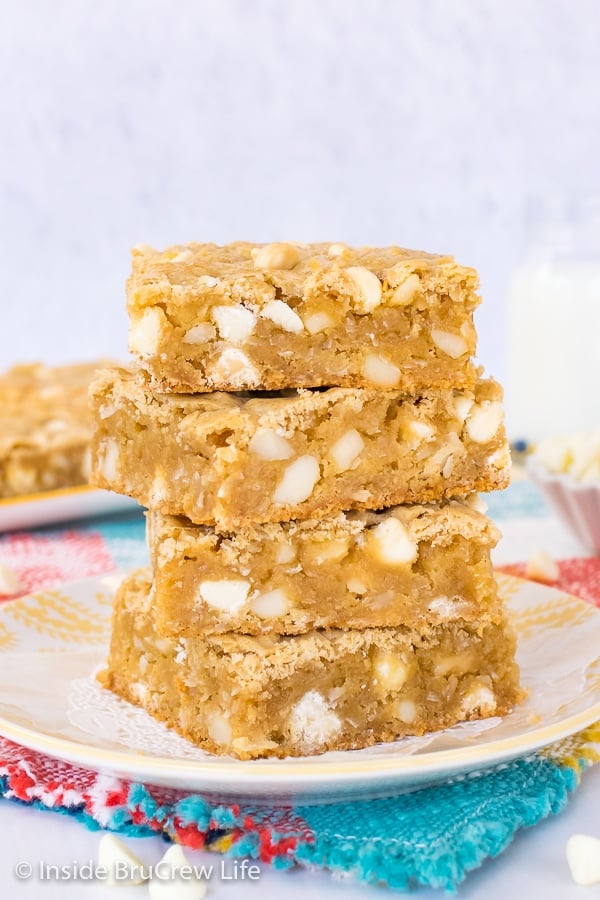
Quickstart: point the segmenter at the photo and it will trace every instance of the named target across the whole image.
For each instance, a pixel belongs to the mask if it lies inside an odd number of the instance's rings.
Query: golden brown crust
[[[147,371],[153,389],[181,392],[323,386],[366,387],[395,387],[402,390],[472,386],[476,375],[472,362],[476,338],[471,314],[479,302],[476,272],[447,257],[390,247],[353,249],[329,244],[258,245],[241,242],[221,247],[211,244],[190,244],[159,251],[147,247],[133,252],[133,271],[128,283],[128,309],[130,317],[130,348]]]
[[[494,624],[470,625],[460,620],[416,631],[404,628],[372,628],[359,631],[317,631],[295,637],[227,635],[181,639],[159,638],[154,630],[149,575],[140,571],[124,582],[116,598],[110,659],[102,682],[119,695],[145,709],[202,747],[242,758],[314,754],[331,749],[349,749],[436,729],[467,719],[503,714],[520,698],[512,630],[501,618]]]
[[[108,365],[107,361],[51,367],[36,363],[15,366],[0,377],[0,499],[42,491],[85,484],[89,475],[89,447],[92,430],[92,422],[87,400],[88,387],[99,367]]]
[[[509,482],[510,455],[502,422],[501,389],[492,381],[479,381],[473,391],[427,391],[412,396],[397,391],[333,388],[323,391],[291,391],[269,398],[218,393],[197,395],[153,394],[134,373],[118,369],[101,375],[91,391],[98,425],[93,447],[93,483],[134,496],[141,502],[166,514],[183,515],[198,524],[215,524],[223,532],[254,522],[285,521],[295,518],[316,518],[343,509],[377,509],[403,503],[430,502],[503,487]],[[276,445],[264,448],[263,438]]]

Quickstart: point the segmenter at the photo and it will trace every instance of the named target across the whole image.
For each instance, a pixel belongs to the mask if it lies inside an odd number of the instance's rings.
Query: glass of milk
[[[532,222],[530,243],[526,257],[513,275],[509,293],[509,363],[506,396],[507,428],[511,441],[535,442],[543,438],[589,429],[600,425],[600,195],[583,199],[550,201],[539,206]]]

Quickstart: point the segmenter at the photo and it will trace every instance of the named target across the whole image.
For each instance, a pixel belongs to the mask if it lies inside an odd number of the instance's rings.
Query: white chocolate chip
[[[238,579],[223,579],[215,581],[203,581],[199,587],[199,592],[204,601],[211,607],[232,615],[238,612],[245,604],[250,587],[250,581]]]
[[[327,253],[330,258],[336,258],[344,254],[348,249],[347,245],[340,243],[332,243],[329,247]]]
[[[108,887],[141,885],[145,880],[143,862],[126,845],[113,834],[107,833],[102,836],[98,849],[98,865],[107,871],[105,883]]]
[[[274,503],[282,505],[289,505],[298,504],[304,501],[311,495],[320,475],[320,469],[317,459],[310,455],[303,455],[291,463],[285,470],[283,476],[276,489],[273,497]]]
[[[428,606],[428,611],[434,614],[443,620],[456,618],[457,604],[455,601],[446,596],[438,596],[431,601]]]
[[[478,494],[474,493],[468,496],[465,500],[466,505],[473,510],[480,513],[484,514],[488,511],[488,506]]]
[[[302,749],[308,751],[322,747],[341,730],[341,721],[330,705],[321,694],[314,690],[310,690],[292,708],[289,716],[288,725],[290,735],[292,742]]]
[[[324,541],[312,542],[310,556],[313,562],[317,565],[321,565],[326,562],[339,562],[348,554],[349,546],[349,538],[339,538],[337,539],[331,539]]]
[[[351,499],[352,499],[359,503],[366,503],[370,500],[371,496],[370,490],[362,489],[355,492],[351,495]]]
[[[397,706],[397,715],[401,722],[411,725],[416,719],[418,714],[416,704],[410,700],[401,700]]]
[[[294,451],[290,443],[273,429],[269,428],[258,428],[248,444],[248,448],[250,452],[263,459],[271,461],[287,459],[294,455]]]
[[[581,834],[574,834],[568,840],[566,846],[566,858],[573,880],[579,885],[585,886],[600,883],[600,840],[592,836]]]
[[[413,419],[406,422],[403,428],[403,430],[405,437],[418,443],[429,440],[434,436],[435,432],[434,428],[430,424]]]
[[[437,329],[432,329],[431,334],[434,344],[447,355],[454,359],[458,358],[468,351],[468,346],[466,341],[463,336],[453,333]]]
[[[411,303],[414,298],[415,294],[419,291],[421,283],[418,275],[414,273],[405,278],[407,279],[396,287],[393,293],[387,301],[390,306],[405,306]]]
[[[289,600],[285,592],[281,589],[273,589],[273,590],[260,594],[251,601],[250,608],[259,618],[263,619],[274,618],[283,616],[289,611],[290,605]]]
[[[538,549],[530,555],[525,568],[525,577],[546,584],[552,584],[558,582],[560,575],[560,571],[557,564],[544,550]]]
[[[110,483],[117,479],[119,458],[120,460],[119,445],[111,438],[105,440],[101,446],[98,461],[98,469],[101,475]]]
[[[149,895],[152,900],[202,900],[207,890],[206,882],[197,876],[179,845],[171,845],[157,865],[157,873],[149,883]]]
[[[216,287],[219,283],[218,279],[209,275],[205,274],[198,277],[197,282],[199,286],[207,287],[209,288]]]
[[[470,715],[477,712],[481,715],[492,715],[496,710],[497,706],[497,702],[494,694],[488,685],[476,681],[463,698],[460,705],[460,712],[464,715]]]
[[[193,261],[194,256],[191,250],[188,248],[181,251],[169,261],[175,263],[184,263]]]
[[[456,394],[453,399],[455,412],[457,418],[462,424],[464,422],[471,411],[474,403],[473,397],[466,394]]]
[[[365,267],[361,266],[351,266],[345,270],[360,293],[354,300],[354,307],[357,313],[362,314],[369,313],[381,303],[382,293],[382,285],[379,279],[375,274]]]
[[[466,429],[467,433],[472,440],[477,443],[486,443],[490,441],[498,431],[503,420],[503,408],[501,403],[497,401],[483,401],[473,406],[466,423]]]
[[[400,521],[393,517],[389,517],[372,529],[369,538],[369,547],[373,555],[381,562],[387,565],[394,566],[409,565],[417,559],[418,553],[418,544],[410,538],[406,529]]]
[[[153,255],[158,252],[155,248],[150,245],[146,243],[140,242],[134,246],[133,251],[141,255]]]
[[[298,251],[294,246],[288,243],[277,242],[258,248],[254,248],[251,252],[251,254],[255,268],[264,270],[281,269],[292,269],[298,262],[300,258]]]
[[[246,340],[254,330],[256,323],[256,316],[252,311],[240,304],[230,306],[215,306],[212,310],[212,315],[218,329],[220,337],[225,340],[240,343]]]
[[[359,578],[355,577],[350,577],[347,582],[347,589],[351,592],[360,595],[367,593],[368,588]]]
[[[400,380],[400,369],[395,365],[383,357],[375,354],[369,354],[366,358],[363,367],[363,373],[366,379],[371,383],[379,387],[388,388],[392,388],[397,386]]]
[[[374,667],[378,683],[387,690],[392,691],[397,691],[401,689],[406,682],[408,675],[408,665],[397,655],[388,651],[380,651],[375,658]]]
[[[286,331],[294,333],[299,333],[304,331],[304,325],[299,315],[287,304],[280,300],[271,300],[266,303],[260,313],[261,317],[268,319]]]
[[[208,717],[207,728],[209,736],[218,744],[228,744],[231,742],[232,734],[231,726],[225,716],[216,712],[212,712]]]
[[[438,658],[434,665],[434,670],[436,675],[444,677],[451,674],[457,675],[461,675],[472,669],[476,662],[472,652],[467,650],[461,653],[450,654],[446,656]]]
[[[216,337],[216,330],[214,326],[207,322],[203,322],[191,327],[184,335],[181,341],[186,344],[202,344]]]
[[[334,321],[328,313],[324,312],[318,312],[306,316],[304,320],[304,325],[309,334],[314,335],[334,325]]]
[[[4,563],[0,563],[0,596],[9,596],[18,592],[21,588],[21,584],[17,573],[8,565]]]
[[[296,557],[296,551],[292,544],[285,542],[281,542],[277,548],[275,559],[276,563],[282,565],[292,562]]]
[[[157,354],[161,333],[166,322],[166,317],[162,310],[156,307],[146,309],[140,318],[132,318],[129,333],[129,351],[143,357],[147,357]]]
[[[364,448],[365,444],[363,439],[359,432],[355,429],[348,429],[333,445],[330,452],[336,467],[338,474],[351,468]]]
[[[212,374],[215,380],[228,381],[232,388],[245,389],[256,387],[259,382],[258,372],[243,351],[234,347],[227,347],[222,353],[214,365]]]

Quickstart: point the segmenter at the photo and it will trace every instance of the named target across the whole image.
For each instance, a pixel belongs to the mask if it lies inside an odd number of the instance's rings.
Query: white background
[[[529,207],[549,192],[577,197],[600,187],[600,9],[596,0],[269,0],[30,0],[22,4],[3,0],[0,33],[0,305],[0,365],[37,358],[52,362],[126,352],[123,282],[129,267],[128,249],[139,241],[159,246],[187,240],[331,239],[362,243],[395,243],[453,253],[481,270],[485,301],[479,317],[481,359],[501,378],[506,365],[505,300],[508,275],[522,253]]]

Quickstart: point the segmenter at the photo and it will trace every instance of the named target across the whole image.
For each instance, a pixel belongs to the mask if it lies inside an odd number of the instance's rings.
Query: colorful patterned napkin
[[[317,807],[255,808],[233,804],[215,806],[209,798],[114,779],[41,755],[0,738],[0,794],[8,799],[70,815],[92,828],[104,828],[135,835],[158,833],[192,848],[215,850],[233,856],[248,856],[284,868],[299,865],[323,868],[371,884],[383,884],[402,891],[422,885],[454,890],[467,873],[504,850],[520,828],[530,826],[563,808],[586,768],[599,760],[600,725],[550,747],[492,770],[387,799],[360,801]],[[0,538],[0,562],[6,562],[18,572],[25,592],[120,568],[143,565],[147,560],[141,516],[85,524],[74,529],[55,529]],[[600,559],[561,562],[561,588],[600,605]],[[515,503],[514,488],[510,488],[508,502]]]

